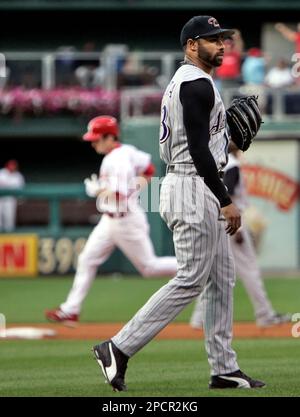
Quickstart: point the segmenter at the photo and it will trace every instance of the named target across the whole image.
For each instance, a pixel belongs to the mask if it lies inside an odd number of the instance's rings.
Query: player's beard
[[[198,55],[198,59],[208,66],[212,68],[218,67],[222,65],[223,59],[223,53],[225,52],[218,52],[213,55],[210,53],[202,46],[198,43],[198,49],[197,53]]]

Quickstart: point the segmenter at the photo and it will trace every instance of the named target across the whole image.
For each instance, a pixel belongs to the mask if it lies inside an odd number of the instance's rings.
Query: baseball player
[[[19,172],[19,168],[17,160],[8,160],[5,165],[0,171],[0,188],[6,189],[19,189],[23,187],[25,183],[24,176]],[[0,231],[10,232],[14,230],[16,225],[16,221],[17,199],[12,196],[5,196],[0,198]]]
[[[265,327],[286,322],[290,322],[290,315],[286,314],[280,314],[274,311],[270,301],[267,296],[258,263],[253,242],[247,227],[243,226],[230,239],[236,270],[242,281],[253,305],[256,319],[256,324],[261,327]],[[229,159],[225,169],[224,182],[227,187],[232,200],[242,213],[246,209],[248,202],[246,189],[243,180],[240,169],[240,162],[238,158],[240,151],[236,150],[229,155]],[[203,327],[202,320],[203,316],[201,294],[197,300],[190,322],[192,327],[198,329]]]
[[[66,300],[60,307],[53,310],[45,311],[46,318],[55,322],[62,322],[67,325],[75,325],[79,318],[82,304],[96,275],[97,268],[107,260],[117,246],[123,252],[143,276],[175,276],[177,269],[177,262],[175,257],[156,257],[149,235],[149,225],[144,212],[138,203],[136,190],[140,187],[136,181],[138,177],[146,183],[150,180],[155,170],[150,155],[130,145],[121,144],[119,140],[119,127],[116,119],[109,116],[100,116],[91,120],[88,126],[88,132],[83,136],[84,140],[89,142],[97,153],[106,155],[102,161],[99,176],[95,175],[85,180],[86,193],[91,197],[97,197],[97,207],[103,214],[99,222],[90,235],[83,250],[78,259],[78,265],[72,288]]]
[[[222,29],[215,18],[208,16],[196,16],[186,23],[181,32],[181,44],[185,53],[184,63],[177,71],[166,89],[161,106],[160,156],[168,165],[167,174],[162,184],[160,199],[160,213],[172,231],[178,267],[177,275],[151,297],[148,301],[124,327],[111,339],[93,347],[94,354],[106,379],[112,386],[114,390],[126,390],[125,373],[128,360],[145,345],[170,322],[195,298],[202,292],[205,306],[204,313],[205,343],[211,370],[210,388],[256,388],[264,386],[263,382],[250,378],[239,369],[235,353],[231,347],[232,329],[232,297],[235,278],[233,261],[229,245],[228,234],[234,234],[241,225],[240,213],[232,201],[220,178],[222,168],[226,165],[229,140],[226,130],[226,121],[224,105],[212,79],[212,73],[215,67],[221,65],[224,52],[224,37],[233,34],[232,30]]]

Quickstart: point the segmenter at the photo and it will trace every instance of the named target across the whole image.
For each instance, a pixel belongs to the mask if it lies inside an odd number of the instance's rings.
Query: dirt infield
[[[56,335],[50,338],[59,339],[67,339],[82,340],[89,339],[102,340],[110,338],[120,330],[124,323],[80,323],[74,328],[70,328],[63,325],[55,324],[30,324],[18,324],[6,326],[9,328],[16,327],[21,328],[27,327],[46,329],[55,329]],[[235,323],[233,330],[235,338],[241,338],[245,339],[250,338],[287,338],[292,337],[291,333],[292,323],[288,323],[265,328],[260,328],[255,325],[255,323],[247,322],[242,322],[240,323]],[[187,324],[175,323],[167,326],[160,334],[156,336],[156,339],[199,339],[203,338],[203,331],[193,329]]]

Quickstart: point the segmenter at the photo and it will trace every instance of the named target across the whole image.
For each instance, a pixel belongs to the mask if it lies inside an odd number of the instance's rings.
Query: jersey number
[[[166,124],[167,116],[167,108],[165,104],[162,108],[161,126],[160,133],[160,143],[163,143],[169,138],[170,134],[170,129],[168,125]]]

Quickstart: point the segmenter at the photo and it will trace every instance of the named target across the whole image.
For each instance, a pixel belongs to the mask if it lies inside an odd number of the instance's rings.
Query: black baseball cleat
[[[111,340],[109,340],[98,345],[94,346],[92,350],[100,367],[107,382],[112,386],[114,391],[126,391],[127,389],[126,385],[124,380],[127,367],[127,363],[129,358],[124,354],[115,346]]]
[[[252,379],[241,371],[237,370],[236,372],[220,375],[212,376],[209,385],[209,389],[216,389],[237,388],[261,388],[266,385],[264,382],[257,380]]]

